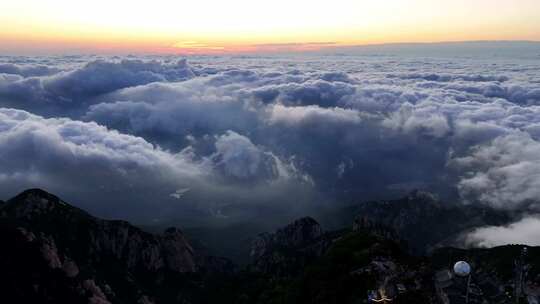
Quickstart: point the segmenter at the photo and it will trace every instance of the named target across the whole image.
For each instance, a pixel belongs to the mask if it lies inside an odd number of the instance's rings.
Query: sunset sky
[[[76,52],[81,49],[86,52],[199,53],[254,51],[270,51],[284,49],[315,49],[338,45],[374,44],[396,42],[425,42],[479,40],[540,40],[540,0],[517,0],[513,1],[493,0],[384,0],[337,0],[331,1],[309,0],[288,0],[260,1],[238,0],[221,1],[209,0],[186,1],[156,0],[152,1],[126,0],[109,1],[103,0],[86,1],[72,0],[23,0],[13,1],[8,0],[0,2],[0,51],[4,53],[33,52],[37,53],[56,52]]]

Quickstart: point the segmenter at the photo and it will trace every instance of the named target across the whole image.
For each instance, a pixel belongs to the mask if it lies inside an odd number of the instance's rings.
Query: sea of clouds
[[[315,205],[398,197],[416,188],[431,191],[448,201],[470,204],[484,204],[494,208],[519,211],[525,217],[508,227],[485,227],[470,235],[469,242],[485,245],[500,244],[501,230],[518,235],[522,229],[540,228],[539,220],[530,215],[540,211],[540,59],[464,57],[380,56],[357,55],[284,56],[192,57],[187,60],[170,56],[110,57],[100,56],[0,57],[0,196],[6,198],[27,187],[42,187],[102,216],[141,219],[161,219],[167,217],[232,217],[245,218],[306,210]]]

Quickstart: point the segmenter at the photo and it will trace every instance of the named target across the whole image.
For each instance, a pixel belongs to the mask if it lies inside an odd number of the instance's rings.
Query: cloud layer
[[[250,196],[243,190],[248,182],[254,193],[269,191],[278,193],[289,185],[297,187],[306,182],[296,178],[294,169],[274,155],[255,145],[247,138],[231,131],[208,140],[214,147],[209,155],[199,155],[194,147],[189,146],[177,153],[164,150],[139,137],[123,134],[91,122],[84,122],[63,118],[45,118],[20,110],[0,108],[0,146],[4,152],[0,155],[2,195],[6,196],[14,189],[31,186],[40,187],[75,197],[79,203],[94,204],[86,207],[116,216],[122,216],[123,208],[130,208],[130,212],[144,212],[147,207],[164,212],[162,203],[171,200],[170,193],[178,193],[179,189],[188,189],[192,192],[191,203],[197,202],[197,207],[209,207],[207,200],[235,200],[240,203],[249,203]],[[154,205],[156,199],[161,203]],[[179,191],[183,194],[188,191]]]
[[[540,198],[540,64],[526,59],[429,58],[386,56],[317,56],[311,57],[193,57],[188,61],[167,57],[123,58],[35,58],[28,62],[10,59],[0,64],[0,149],[7,152],[1,155],[0,184],[21,188],[37,184],[74,195],[86,189],[93,189],[89,197],[99,197],[99,206],[112,206],[118,201],[144,201],[143,207],[157,203],[149,197],[158,194],[159,200],[183,201],[183,206],[236,205],[270,206],[280,200],[302,205],[300,197],[328,201],[354,201],[398,196],[415,188],[429,190],[454,201],[485,204],[502,209],[537,211]],[[121,197],[120,193],[136,193],[128,199]]]

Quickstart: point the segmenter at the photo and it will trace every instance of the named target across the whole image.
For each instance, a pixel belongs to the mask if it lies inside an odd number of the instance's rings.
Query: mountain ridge
[[[94,217],[88,213],[65,202],[60,198],[41,189],[29,189],[10,199],[0,207],[0,222],[6,239],[11,239],[14,245],[21,243],[23,247],[36,251],[37,260],[44,260],[49,269],[45,273],[61,271],[71,281],[77,281],[80,286],[74,290],[84,290],[85,284],[96,290],[106,285],[110,288],[126,289],[100,298],[107,302],[110,297],[118,302],[138,301],[132,297],[141,292],[141,298],[147,296],[142,294],[145,289],[143,281],[149,276],[163,281],[167,273],[186,274],[209,270],[207,269],[229,271],[231,267],[230,263],[225,259],[199,255],[193,249],[180,229],[173,227],[166,229],[161,235],[153,235],[122,220],[105,220]],[[123,276],[130,279],[125,283],[109,283]],[[96,281],[102,281],[100,286]],[[27,261],[18,261],[19,264]],[[16,252],[11,253],[16,257]]]
[[[4,248],[0,253],[0,295],[9,302],[50,303],[89,303],[93,304],[126,303],[150,304],[165,303],[200,304],[213,303],[297,304],[360,303],[367,301],[391,299],[393,303],[462,303],[464,280],[452,274],[452,262],[458,259],[470,261],[474,273],[471,283],[475,292],[471,297],[474,303],[507,303],[514,298],[503,291],[515,288],[517,297],[536,296],[534,285],[540,283],[540,260],[536,257],[540,247],[504,246],[491,249],[475,249],[437,248],[429,255],[411,254],[408,245],[418,223],[436,223],[441,213],[451,210],[430,193],[416,192],[398,200],[367,202],[345,229],[325,230],[313,216],[299,218],[273,231],[259,234],[252,239],[250,263],[239,270],[226,258],[215,257],[193,248],[180,228],[170,227],[160,234],[151,234],[125,221],[100,219],[41,189],[29,189],[0,205],[0,239]],[[516,272],[524,279],[519,288],[514,286]],[[434,232],[447,231],[443,222],[441,227],[429,226]],[[477,211],[468,211],[460,215],[483,215]]]

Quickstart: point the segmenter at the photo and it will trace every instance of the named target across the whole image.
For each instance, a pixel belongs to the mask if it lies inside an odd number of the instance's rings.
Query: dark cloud
[[[499,82],[503,82],[509,80],[509,78],[505,76],[481,75],[460,75],[433,73],[410,73],[408,74],[389,74],[386,76],[390,78],[413,79],[417,79],[429,81],[442,82],[449,82],[459,80],[470,82],[492,82],[494,81]]]
[[[58,115],[65,115],[65,113],[56,113],[71,109],[77,109],[87,104],[90,99],[123,88],[146,84],[154,82],[179,81],[195,77],[194,73],[184,59],[172,64],[167,64],[157,61],[123,60],[116,62],[97,60],[85,64],[81,67],[41,77],[28,77],[24,78],[0,77],[0,105],[11,106],[44,113],[54,113]]]
[[[254,131],[259,121],[260,112],[257,104],[251,104],[229,89],[207,85],[207,81],[194,80],[185,82],[172,84],[164,83],[156,83],[138,87],[121,90],[107,97],[117,102],[104,102],[90,106],[84,117],[87,120],[92,120],[115,128],[122,131],[148,137],[166,146],[178,147],[187,144],[184,139],[187,135],[198,136],[220,134],[228,130],[249,134]]]
[[[54,74],[60,72],[60,69],[43,65],[20,65],[9,63],[0,63],[0,73],[11,74],[19,75],[24,77],[37,76],[44,76]]]
[[[342,98],[348,95],[354,94],[356,90],[354,86],[341,82],[329,82],[325,80],[317,80],[313,81],[308,81],[301,83],[288,83],[284,84],[263,86],[255,89],[251,92],[265,103],[278,102],[290,105],[317,105],[327,107],[333,107],[339,105]]]

